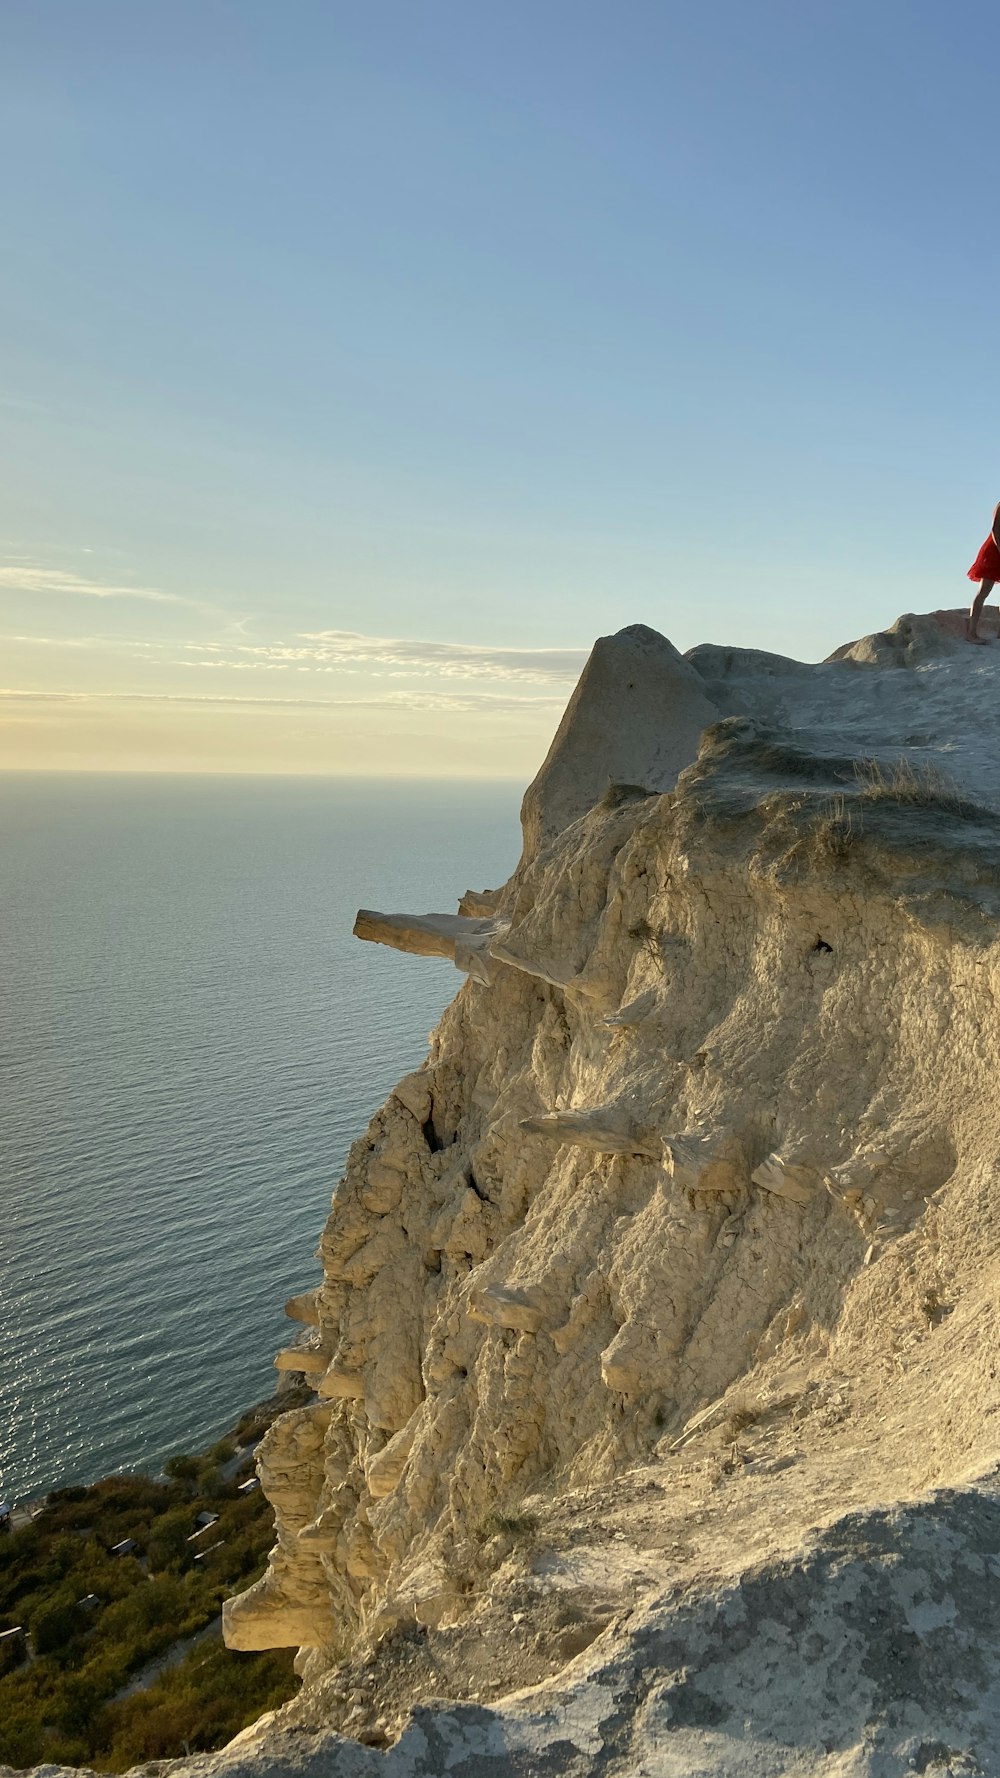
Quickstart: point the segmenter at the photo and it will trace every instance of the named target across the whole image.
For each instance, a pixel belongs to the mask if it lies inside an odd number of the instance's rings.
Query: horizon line
[[[359,782],[412,782],[524,784],[525,780],[519,775],[483,773],[451,774],[404,772],[390,773],[368,773],[329,771],[311,771],[203,770],[198,768],[122,767],[102,767],[0,766],[0,778],[64,777],[153,778],[169,777],[200,778],[316,779]]]

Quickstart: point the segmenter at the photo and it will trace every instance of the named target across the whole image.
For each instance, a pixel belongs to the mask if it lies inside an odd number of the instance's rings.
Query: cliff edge
[[[762,1777],[1000,1773],[1000,1525],[996,1314],[1000,1135],[1000,665],[993,650],[963,646],[934,618],[910,617],[815,667],[752,650],[696,648],[687,657],[639,626],[599,642],[523,810],[525,852],[508,884],[464,896],[456,913],[360,913],[358,935],[408,952],[452,956],[467,978],[433,1034],[426,1062],[400,1082],[353,1148],[322,1239],[323,1285],[287,1305],[310,1336],[276,1361],[315,1378],[317,1401],[276,1421],[258,1456],[278,1535],[267,1576],[225,1609],[230,1647],[298,1646],[302,1695],[221,1754],[172,1766],[173,1772],[538,1773],[758,1774]]]

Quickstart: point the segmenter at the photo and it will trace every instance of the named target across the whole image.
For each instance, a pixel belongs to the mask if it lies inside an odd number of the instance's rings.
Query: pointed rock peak
[[[596,642],[541,769],[524,797],[521,814],[526,860],[599,801],[613,783],[625,783],[659,794],[672,788],[680,772],[696,758],[701,732],[718,719],[719,709],[707,696],[704,682],[667,639],[649,627],[637,623]]]

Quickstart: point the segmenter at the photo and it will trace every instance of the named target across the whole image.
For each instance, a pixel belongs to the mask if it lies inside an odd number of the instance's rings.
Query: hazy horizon
[[[42,765],[0,766],[0,778],[45,776],[71,778],[79,777],[126,778],[150,777],[165,778],[250,778],[269,783],[276,777],[309,781],[328,779],[342,785],[374,783],[389,785],[410,780],[424,784],[446,784],[467,785],[473,781],[493,785],[520,785],[523,781],[515,775],[441,774],[396,771],[388,774],[309,771],[257,772],[240,770],[222,771],[215,769],[186,772],[157,767],[132,767],[120,765],[106,768],[78,766],[56,768]]]

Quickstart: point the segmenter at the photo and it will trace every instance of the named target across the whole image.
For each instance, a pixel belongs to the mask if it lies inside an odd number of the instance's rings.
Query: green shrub
[[[12,1672],[22,1664],[27,1658],[27,1644],[25,1635],[10,1637],[0,1644],[0,1679]]]
[[[64,1652],[73,1639],[81,1633],[85,1625],[85,1614],[74,1601],[64,1600],[56,1602],[32,1615],[28,1625],[33,1652],[37,1655]]]
[[[189,1540],[194,1528],[193,1515],[189,1506],[174,1508],[158,1518],[148,1540],[147,1553],[150,1570],[156,1572],[169,1568],[189,1564],[192,1558],[192,1547]]]
[[[188,1746],[208,1751],[222,1746],[244,1727],[294,1694],[293,1650],[278,1650],[252,1655],[231,1653],[216,1636],[197,1645],[178,1666],[141,1693],[107,1707],[100,1719],[98,1740],[93,1757],[100,1770],[121,1771],[143,1761],[183,1756]]]
[[[209,1456],[177,1456],[167,1481],[140,1476],[112,1476],[91,1487],[57,1490],[38,1519],[0,1540],[0,1627],[22,1622],[32,1631],[34,1660],[7,1643],[0,1666],[0,1764],[77,1763],[111,1771],[148,1759],[214,1748],[295,1692],[291,1651],[249,1656],[229,1653],[216,1635],[199,1640],[178,1666],[132,1697],[111,1701],[145,1665],[213,1623],[226,1596],[262,1573],[273,1537],[272,1513],[261,1492],[241,1496],[234,1484],[219,1480],[219,1446]],[[189,1544],[198,1512],[208,1507],[220,1515],[200,1544]],[[149,1563],[110,1556],[113,1545],[134,1536]],[[199,1549],[217,1540],[222,1545],[203,1562],[193,1560]],[[90,1593],[98,1600],[92,1608],[79,1604]]]
[[[191,1482],[197,1478],[199,1472],[200,1458],[182,1453],[170,1457],[164,1464],[164,1473],[171,1478]]]

